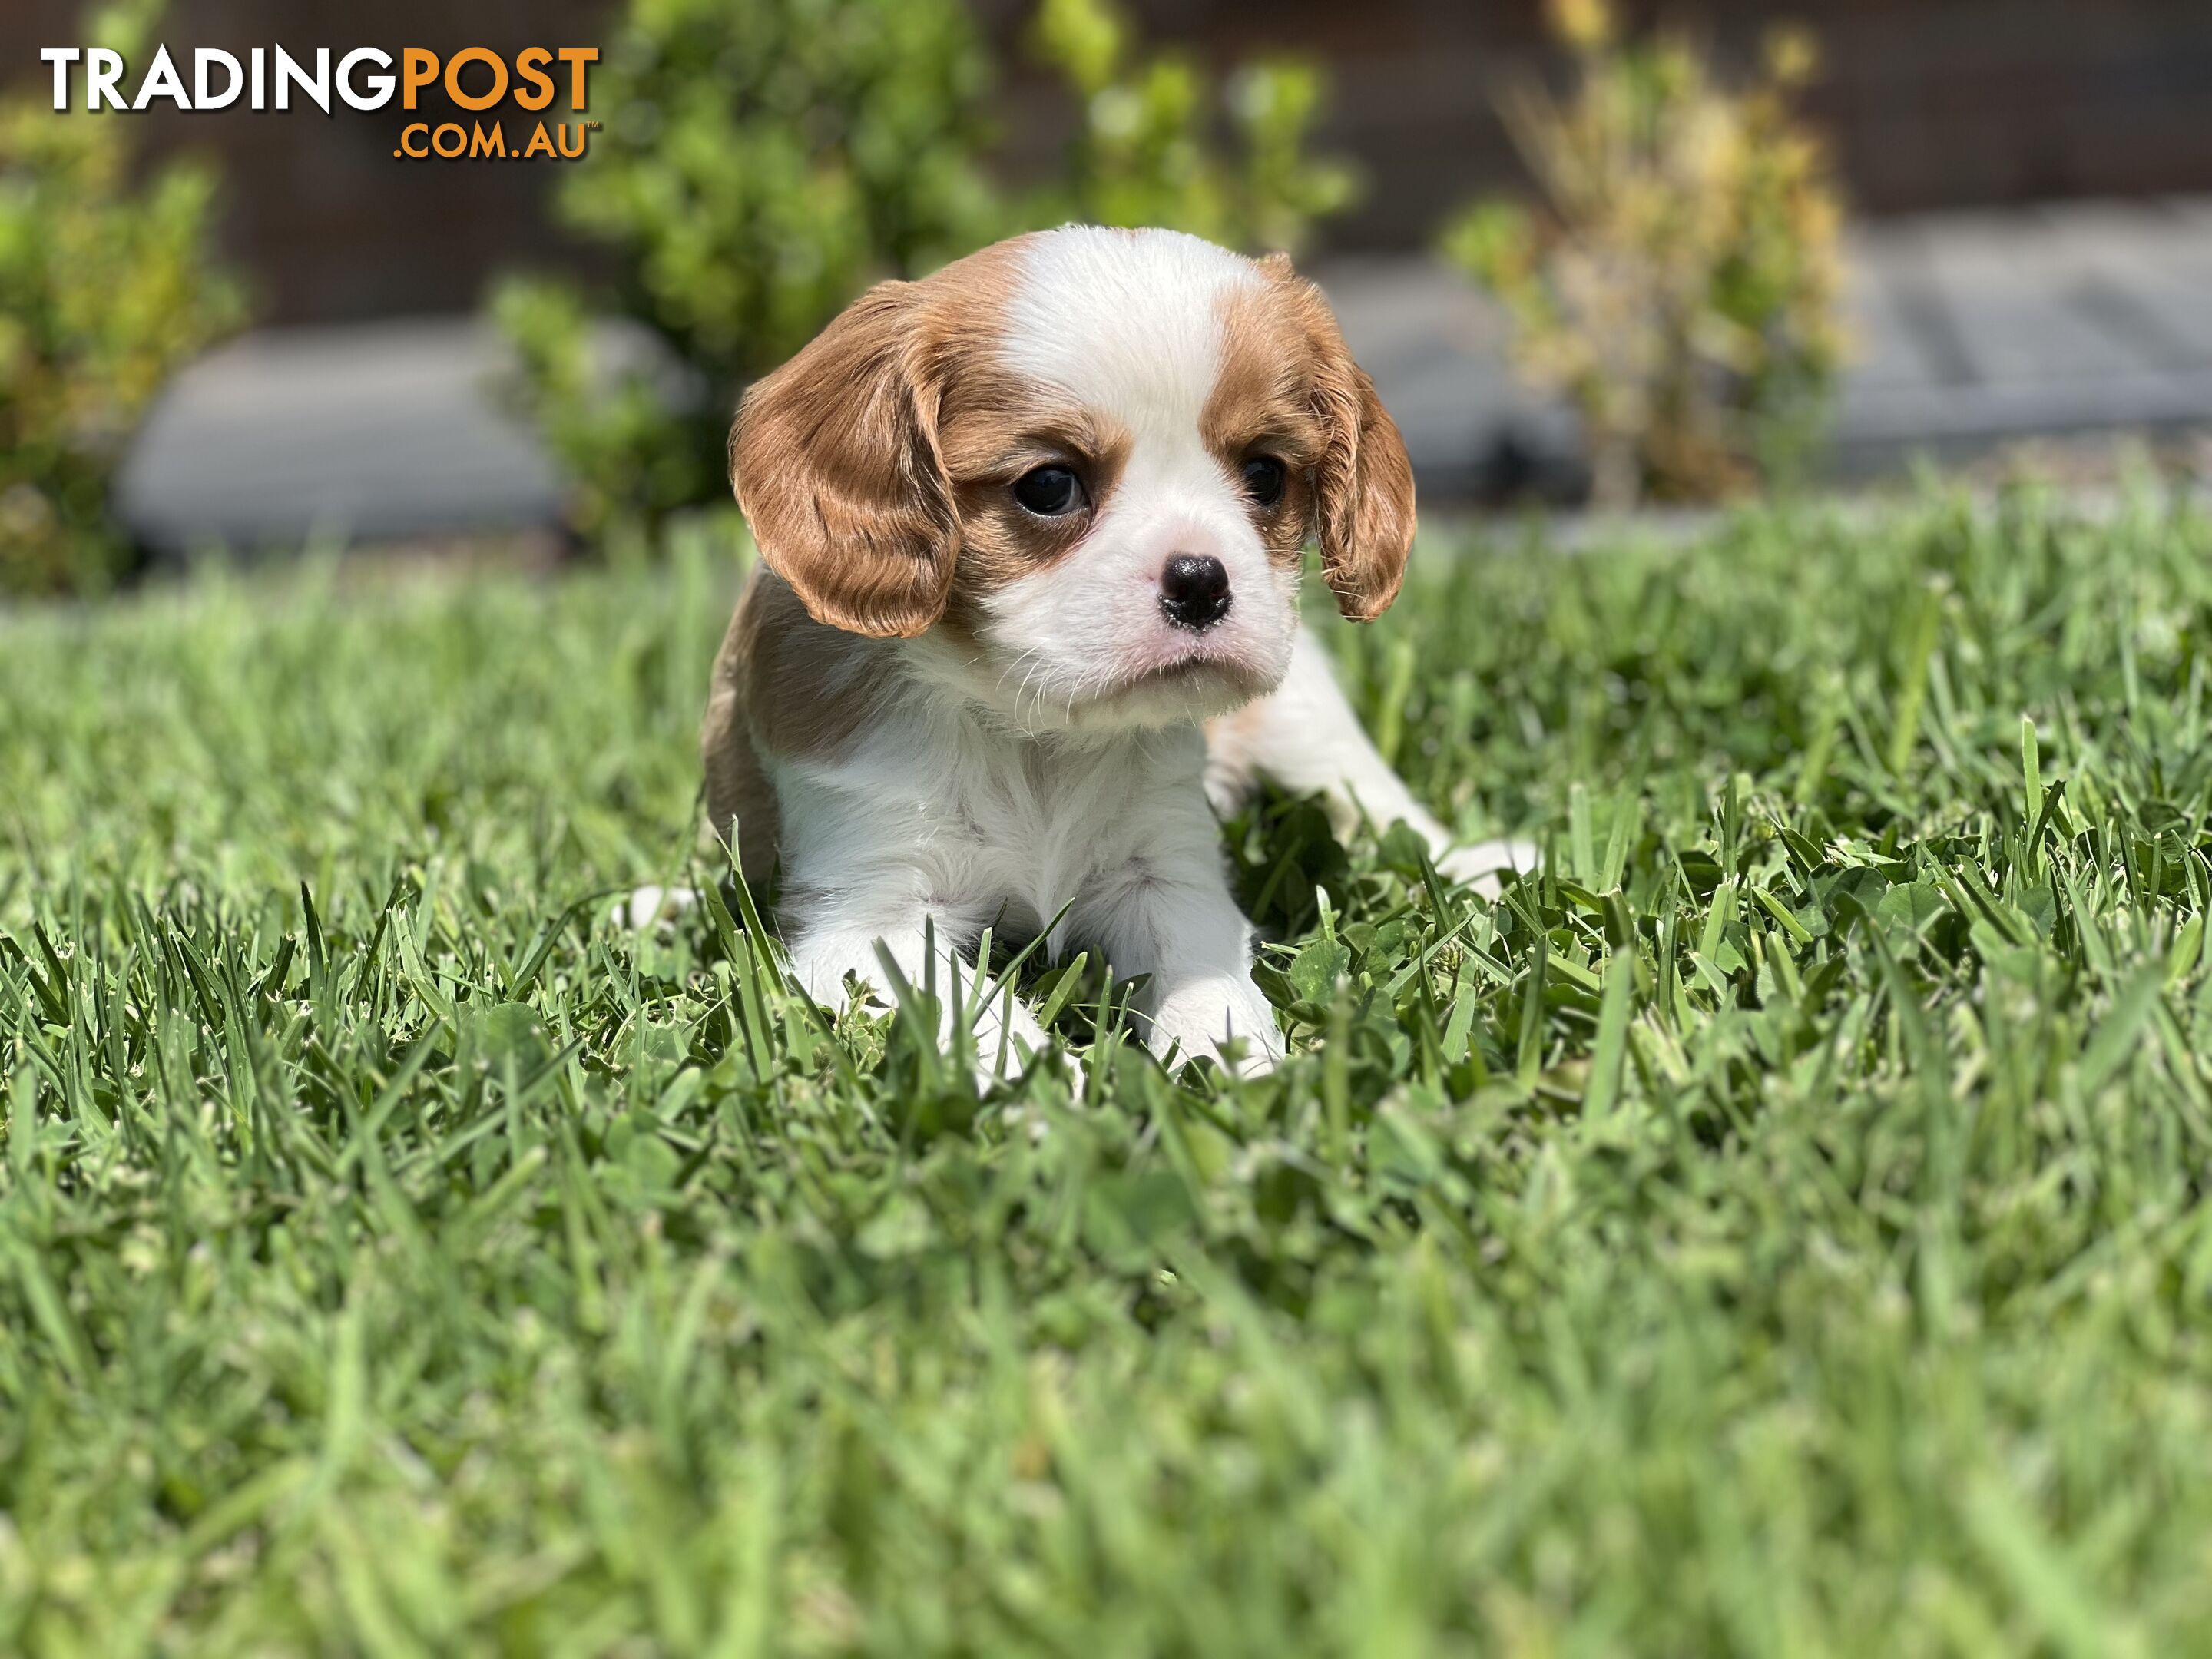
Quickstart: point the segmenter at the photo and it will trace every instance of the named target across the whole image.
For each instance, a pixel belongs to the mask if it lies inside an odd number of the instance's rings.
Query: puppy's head
[[[928,637],[924,659],[976,696],[1030,724],[1088,727],[1147,725],[1217,714],[1275,686],[1289,664],[1304,544],[1318,540],[1326,578],[1347,617],[1370,619],[1396,594],[1414,526],[1413,483],[1402,442],[1318,293],[1279,258],[1256,264],[1179,233],[1071,228],[1000,243],[921,281],[874,288],[746,398],[732,436],[732,481],[763,556],[822,623],[874,637]]]

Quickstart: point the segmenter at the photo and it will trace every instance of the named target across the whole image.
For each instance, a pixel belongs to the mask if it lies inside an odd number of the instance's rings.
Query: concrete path
[[[1847,303],[1856,351],[1838,400],[1831,471],[1844,481],[1877,476],[1921,453],[1956,460],[2027,436],[2212,427],[2212,198],[2059,207],[1884,222],[1854,234]],[[250,335],[210,354],[178,378],[139,434],[118,480],[119,509],[141,540],[163,552],[209,544],[289,548],[313,535],[374,540],[542,526],[558,520],[560,482],[541,446],[507,414],[500,343],[472,319],[440,319]],[[1427,495],[1446,500],[1571,476],[1577,465],[1572,416],[1528,394],[1507,370],[1504,319],[1441,262],[1416,256],[1335,260],[1318,268],[1353,348],[1400,422]],[[625,358],[650,350],[636,332],[614,330],[605,349]]]
[[[1853,351],[1837,406],[1827,470],[1838,481],[1855,482],[1896,470],[1918,453],[1955,461],[2025,437],[2212,426],[2212,200],[2103,204],[1886,222],[1856,231],[1848,247],[1846,311]],[[1319,273],[1336,302],[1350,343],[1401,422],[1425,490],[1447,495],[1481,493],[1527,475],[1540,480],[1577,470],[1578,446],[1571,414],[1532,397],[1509,374],[1504,319],[1438,261],[1341,261]]]

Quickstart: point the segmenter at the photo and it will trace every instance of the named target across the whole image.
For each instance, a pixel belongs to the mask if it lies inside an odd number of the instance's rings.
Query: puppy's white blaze
[[[1165,724],[1215,714],[1278,683],[1287,665],[1295,628],[1296,577],[1271,562],[1236,481],[1206,445],[1200,423],[1221,370],[1224,301],[1231,291],[1265,282],[1250,261],[1181,233],[1068,228],[1029,241],[999,349],[1008,369],[1056,389],[1120,426],[1131,439],[1123,470],[1077,553],[988,596],[984,629],[994,647],[1024,661],[1018,692],[1030,718],[1079,730]],[[1176,554],[1211,555],[1223,562],[1233,595],[1229,616],[1200,635],[1174,628],[1159,611],[1158,585],[1167,560]]]
[[[1221,353],[1219,301],[1230,289],[1263,280],[1248,260],[1194,237],[1177,232],[1069,227],[1033,237],[1024,245],[1020,283],[1012,299],[1001,349],[1010,368],[1063,388],[1081,402],[1120,414],[1140,436],[1158,435],[1171,442],[1194,434],[1218,373]]]

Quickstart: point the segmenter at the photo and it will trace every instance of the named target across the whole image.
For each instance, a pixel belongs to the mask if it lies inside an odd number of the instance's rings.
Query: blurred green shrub
[[[1682,40],[1625,40],[1604,0],[1553,0],[1552,25],[1575,58],[1577,87],[1564,106],[1528,86],[1504,101],[1504,116],[1547,200],[1548,213],[1495,200],[1472,208],[1446,231],[1445,252],[1504,303],[1514,323],[1516,364],[1534,384],[1570,396],[1582,417],[1598,504],[1620,508],[1640,499],[1713,500],[1790,471],[1822,430],[1844,343],[1838,319],[1840,203],[1823,149],[1793,113],[1792,98],[1816,66],[1812,42],[1794,30],[1771,35],[1760,76],[1740,90],[1722,86],[1703,57]]]
[[[963,0],[631,0],[593,86],[606,122],[586,163],[565,173],[557,201],[562,219],[611,255],[612,292],[590,300],[567,283],[513,278],[495,291],[491,308],[522,360],[522,402],[548,435],[572,483],[572,523],[594,538],[724,495],[727,417],[744,385],[785,359],[874,279],[919,276],[1002,234],[1074,218],[1167,225],[1255,249],[1298,244],[1312,222],[1350,199],[1346,171],[1305,154],[1322,84],[1314,71],[1278,61],[1239,69],[1218,93],[1194,65],[1172,56],[1137,63],[1124,20],[1103,0],[1044,0],[1034,38],[1082,103],[1084,118],[1065,178],[1027,193],[1007,189],[986,167],[995,70]],[[672,407],[663,388],[595,361],[589,343],[592,309],[611,309],[650,327],[705,389],[696,408]],[[1218,141],[1224,122],[1235,138],[1233,158]]]
[[[597,349],[602,335],[577,288],[560,281],[514,276],[498,283],[491,297],[491,315],[517,354],[517,398],[562,465],[567,489],[564,513],[571,530],[595,542],[617,533],[645,532],[668,511],[706,499],[721,487],[723,470],[715,425],[642,368],[611,363]]]
[[[210,251],[213,174],[186,161],[165,165],[141,186],[130,179],[128,118],[112,112],[56,114],[41,89],[0,105],[0,593],[96,591],[115,576],[127,551],[106,516],[110,473],[137,420],[175,367],[242,319],[240,291],[216,268]],[[140,63],[161,7],[138,0],[97,14],[89,39]]]
[[[1106,0],[1042,0],[1033,33],[1038,52],[1082,100],[1084,120],[1070,160],[1069,180],[1030,216],[1036,224],[1073,220],[1119,226],[1165,225],[1249,251],[1298,250],[1315,222],[1347,206],[1354,195],[1354,179],[1347,167],[1310,155],[1305,146],[1324,91],[1322,76],[1312,65],[1288,58],[1264,58],[1237,69],[1218,94],[1191,59],[1172,52],[1135,62],[1128,23]],[[1224,154],[1215,135],[1224,110],[1237,141],[1234,152]]]

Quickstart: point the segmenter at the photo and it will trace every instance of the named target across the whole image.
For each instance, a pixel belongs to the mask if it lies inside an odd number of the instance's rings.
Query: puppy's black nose
[[[1161,606],[1170,623],[1196,631],[1209,628],[1228,614],[1232,599],[1228,573],[1218,557],[1178,554],[1168,559],[1161,577]]]

